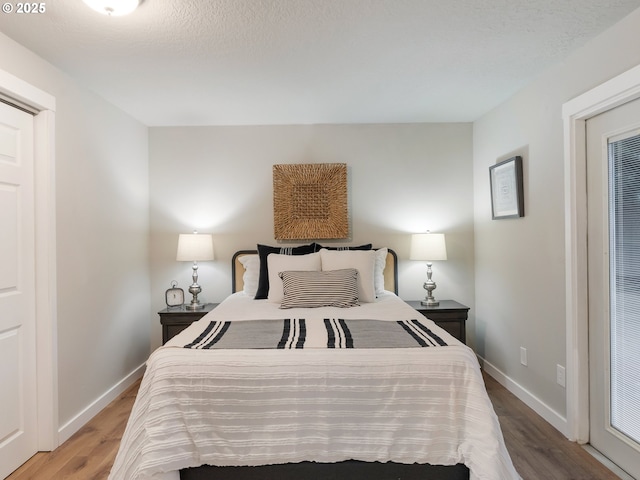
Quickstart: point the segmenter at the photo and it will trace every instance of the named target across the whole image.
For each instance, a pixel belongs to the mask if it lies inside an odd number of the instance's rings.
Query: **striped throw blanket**
[[[307,321],[303,319],[285,319],[280,320],[222,321],[211,321],[198,337],[183,347],[193,349],[291,349],[314,348],[401,348],[447,346],[446,342],[429,328],[426,324],[416,319],[397,321],[329,319],[322,321]]]

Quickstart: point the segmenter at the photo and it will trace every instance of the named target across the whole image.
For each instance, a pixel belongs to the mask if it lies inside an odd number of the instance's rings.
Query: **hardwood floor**
[[[561,434],[492,378],[485,375],[487,389],[501,424],[506,444],[516,468],[524,480],[606,480],[619,478],[577,444],[567,441]],[[6,480],[102,480],[106,479],[117,451],[120,440],[140,383],[136,383],[54,452],[37,454],[10,476]]]
[[[524,480],[607,480],[620,478],[576,443],[568,441],[564,436],[491,377],[485,374],[485,384],[496,413],[499,419],[506,445],[516,469]]]
[[[7,478],[7,480],[103,480],[107,478],[119,446],[120,440],[123,433],[139,387],[139,382],[136,382],[117,399],[97,415],[86,425],[56,450],[52,452],[40,452],[35,455]]]

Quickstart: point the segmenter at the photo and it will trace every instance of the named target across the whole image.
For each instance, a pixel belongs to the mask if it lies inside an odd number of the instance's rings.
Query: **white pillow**
[[[359,271],[358,280],[359,302],[375,302],[374,272],[376,253],[374,250],[363,251],[361,250],[337,251],[322,249],[320,251],[323,271],[353,268]]]
[[[376,296],[382,295],[384,293],[385,289],[384,268],[385,269],[388,250],[385,246],[385,248],[380,248],[376,250],[376,254],[374,272],[374,280],[375,292]]]
[[[284,293],[282,280],[279,275],[280,272],[289,271],[321,271],[321,259],[319,253],[314,253],[302,255],[287,255],[271,253],[267,257],[267,262],[269,282],[269,290],[267,298],[269,302],[277,303],[281,303],[284,297]]]
[[[257,291],[259,278],[260,264],[259,256],[255,253],[250,255],[244,255],[237,258],[244,268],[243,279],[243,291],[248,295],[255,297]]]

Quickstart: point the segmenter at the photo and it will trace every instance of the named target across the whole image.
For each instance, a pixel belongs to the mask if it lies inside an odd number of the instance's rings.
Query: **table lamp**
[[[197,310],[203,308],[204,304],[200,303],[198,299],[198,295],[202,290],[198,282],[198,261],[210,261],[214,259],[213,243],[211,235],[194,233],[192,234],[180,234],[179,237],[176,261],[193,261],[192,272],[192,277],[193,283],[188,290],[193,296],[191,303],[184,307],[189,310]]]
[[[434,299],[433,292],[436,288],[436,284],[432,279],[432,261],[447,260],[445,234],[425,233],[423,234],[413,234],[411,239],[410,260],[421,260],[426,261],[427,269],[427,280],[423,286],[427,292],[426,299],[421,301],[421,304],[427,306],[438,306],[439,302]]]

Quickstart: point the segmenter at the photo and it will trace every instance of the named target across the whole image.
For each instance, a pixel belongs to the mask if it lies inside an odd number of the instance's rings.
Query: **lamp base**
[[[432,300],[428,299],[420,301],[422,302],[420,303],[425,306],[439,306],[439,301]]]
[[[197,266],[194,267],[193,281],[194,283],[190,286],[188,290],[192,295],[192,299],[190,303],[185,306],[185,309],[193,311],[198,310],[204,308],[204,304],[200,303],[198,296],[202,290],[200,286],[197,282]]]
[[[205,305],[206,304],[198,303],[190,303],[185,305],[185,309],[188,310],[196,310],[203,309]]]
[[[432,279],[432,268],[431,270],[432,263],[427,261],[427,281],[423,284],[423,288],[427,291],[427,295],[424,300],[420,301],[423,306],[432,307],[438,306],[439,302],[434,299],[433,292],[436,288],[436,283]]]

